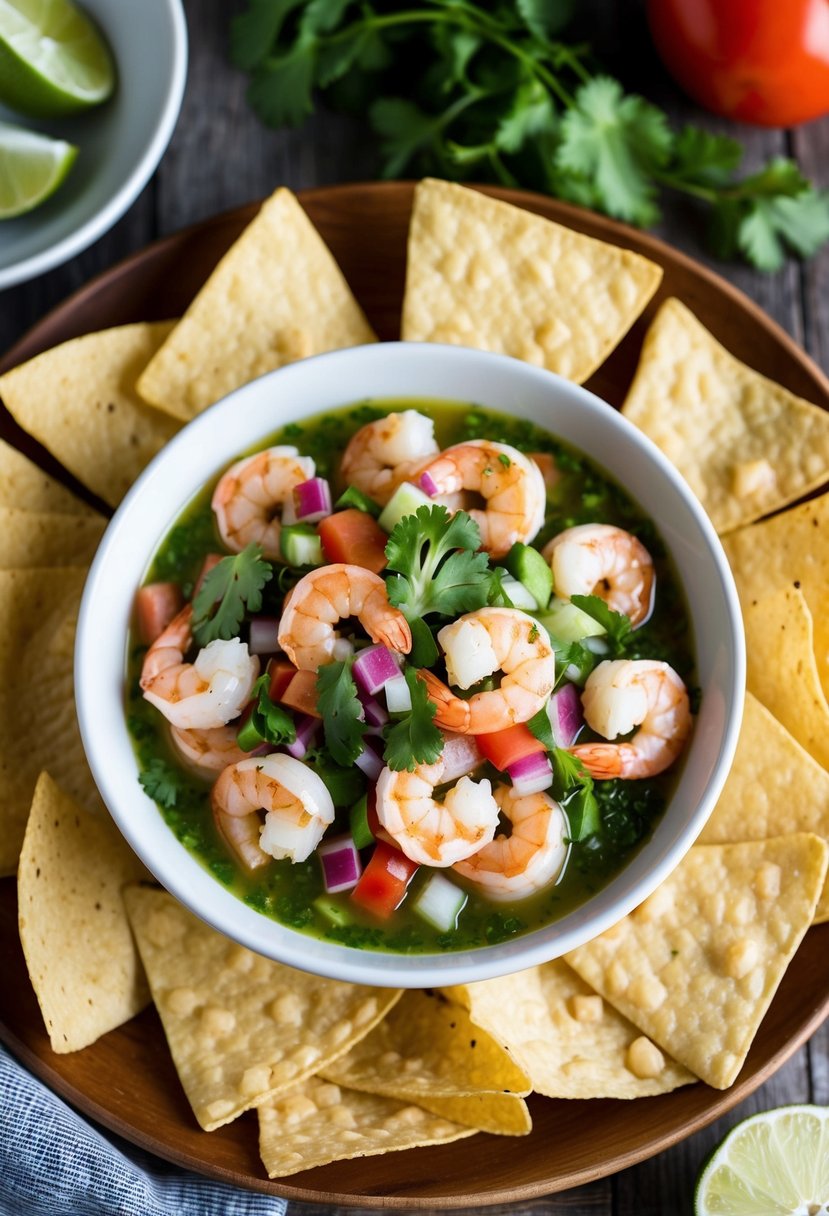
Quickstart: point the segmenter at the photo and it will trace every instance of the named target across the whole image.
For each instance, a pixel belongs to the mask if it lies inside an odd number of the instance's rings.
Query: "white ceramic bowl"
[[[145,471],[120,506],[103,539],[85,586],[77,634],[75,672],[77,708],[86,752],[101,794],[126,839],[164,886],[205,921],[263,955],[331,977],[365,983],[422,987],[490,978],[556,957],[594,937],[639,904],[676,866],[701,829],[713,807],[732,760],[741,718],[744,680],[744,644],[737,595],[719,541],[697,501],[659,450],[610,406],[568,381],[510,358],[457,347],[392,342],[337,352],[298,362],[250,383],[207,411],[180,432]],[[272,434],[280,425],[363,399],[405,396],[471,402],[530,419],[594,458],[625,487],[656,522],[676,564],[687,598],[695,636],[702,699],[690,749],[674,794],[652,836],[621,873],[587,903],[551,925],[502,944],[448,954],[404,956],[358,950],[304,936],[257,913],[221,886],[179,843],[137,781],[137,763],[123,717],[126,641],[135,592],[159,543],[191,497],[237,455]]]
[[[181,106],[186,77],[187,57],[187,28],[180,0],[82,0],[83,6],[104,33],[115,58],[118,77],[115,95],[103,105],[66,119],[31,119],[0,106],[0,120],[30,128],[79,145],[78,157],[63,185],[49,200],[26,215],[0,223],[0,289],[31,279],[81,252],[111,228],[138,196],[154,171],[170,140]]]

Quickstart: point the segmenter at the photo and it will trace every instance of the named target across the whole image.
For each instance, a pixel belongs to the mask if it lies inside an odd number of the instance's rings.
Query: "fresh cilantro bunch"
[[[359,699],[349,663],[344,661],[337,661],[320,667],[317,676],[317,710],[322,718],[326,747],[337,764],[346,767],[353,765],[363,749],[363,739],[365,732],[364,712]]]
[[[386,730],[385,762],[389,768],[396,771],[405,770],[412,772],[418,764],[434,764],[442,753],[444,742],[443,733],[432,723],[437,709],[429,699],[425,684],[417,676],[415,670],[409,667],[404,673],[411,694],[412,708],[401,720]]]
[[[432,0],[418,5],[381,0],[248,0],[247,9],[232,22],[232,56],[236,65],[252,74],[248,100],[264,122],[272,126],[299,125],[313,110],[317,92],[333,107],[367,114],[379,138],[387,178],[426,172],[454,180],[489,180],[541,190],[647,228],[658,221],[660,198],[665,189],[685,194],[709,209],[711,242],[720,257],[740,254],[761,270],[777,270],[787,252],[809,257],[829,238],[829,195],[813,190],[792,160],[776,159],[751,176],[737,176],[743,150],[738,142],[697,128],[672,129],[663,111],[636,94],[626,94],[618,81],[588,69],[588,46],[565,43],[559,38],[575,7],[573,0]]]
[[[411,628],[413,641],[409,659],[416,666],[431,666],[438,658],[438,650],[430,629],[423,617],[436,614],[453,618],[488,604],[493,577],[486,552],[479,552],[481,541],[479,528],[466,512],[459,511],[452,515],[443,505],[421,506],[415,514],[405,516],[394,528],[385,547],[390,576],[386,583],[389,601],[403,612]]]
[[[276,746],[292,743],[296,740],[296,727],[291,715],[272,700],[269,694],[270,677],[266,672],[255,681],[251,693],[253,703],[250,719],[257,736],[262,740]]]
[[[272,565],[263,559],[261,545],[252,543],[239,553],[222,559],[209,571],[193,601],[192,633],[200,648],[217,639],[227,639],[238,636],[246,612],[258,612],[262,605],[262,590],[273,574]]]

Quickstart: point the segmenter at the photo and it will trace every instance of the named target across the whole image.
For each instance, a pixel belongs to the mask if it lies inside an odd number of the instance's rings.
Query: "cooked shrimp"
[[[638,727],[631,739],[617,744],[610,742],[586,742],[570,747],[570,752],[582,761],[590,774],[597,779],[619,778],[636,779],[654,776],[670,766],[680,753],[690,732],[692,723],[687,690],[677,673],[666,663],[652,660],[607,660],[600,663],[588,677],[582,695],[585,718],[591,729],[609,741]]]
[[[405,855],[417,863],[437,867],[447,867],[471,855],[492,840],[498,823],[498,808],[488,780],[474,781],[467,775],[459,775],[459,768],[468,774],[482,759],[476,750],[469,751],[446,742],[443,755],[434,764],[417,766],[412,772],[383,768],[376,786],[376,808],[380,823]],[[434,798],[435,787],[456,780],[440,802]]]
[[[283,445],[272,447],[237,462],[228,469],[216,486],[211,503],[222,540],[232,552],[241,552],[249,543],[256,542],[261,545],[265,556],[272,559],[280,559],[281,511],[296,485],[314,477],[315,467],[312,457],[299,456],[297,447]]]
[[[335,815],[333,801],[322,779],[304,763],[287,755],[276,753],[261,757],[251,757],[224,768],[214,786],[211,797],[214,818],[220,831],[250,869],[263,864],[253,846],[268,860],[288,858],[293,862],[304,861],[316,848]],[[264,811],[264,827],[260,818]]]
[[[487,897],[494,900],[518,900],[526,898],[553,882],[562,870],[570,847],[565,841],[569,828],[561,807],[547,794],[543,792],[517,797],[510,786],[499,786],[495,792],[495,799],[502,813],[512,826],[509,834],[500,833],[488,844],[468,859],[454,864],[457,872],[483,890]]]
[[[372,640],[401,653],[408,653],[411,647],[411,631],[404,615],[389,602],[384,579],[362,567],[344,564],[333,564],[310,571],[299,581],[286,599],[278,631],[278,642],[293,664],[300,669],[314,670],[333,661],[339,636],[334,627],[338,622],[353,617],[358,619]]]
[[[245,758],[247,754],[238,745],[236,740],[237,732],[235,727],[225,725],[206,729],[184,729],[173,726],[171,730],[171,737],[176,750],[191,767],[202,774],[215,774],[221,772],[227,766]]]
[[[346,448],[341,461],[341,476],[344,483],[352,485],[379,503],[385,505],[398,485],[410,477],[416,477],[420,468],[440,450],[434,436],[434,421],[414,410],[393,413],[365,425],[353,435]]]
[[[622,529],[607,524],[586,524],[567,529],[552,539],[542,550],[542,554],[551,564],[556,594],[568,601],[575,594],[599,596],[614,610],[629,617],[634,627],[644,624],[651,614],[654,594],[654,576],[653,563],[649,553],[637,538]]]
[[[437,708],[434,722],[442,728],[462,733],[482,734],[489,733],[526,721],[543,707],[555,684],[555,655],[546,631],[530,615],[515,609],[486,607],[462,616],[439,632],[436,638],[445,652],[447,673],[450,684],[466,689],[498,671],[503,672],[499,688],[475,693],[467,700],[458,696],[431,672],[423,670],[419,674],[426,684],[430,698]]]
[[[186,605],[150,647],[145,656],[140,679],[144,697],[159,710],[173,726],[185,730],[219,728],[238,716],[248,700],[259,669],[259,659],[249,655],[247,645],[238,639],[213,641],[200,651],[193,663],[184,662],[184,657],[192,644],[191,622],[193,605]]]
[[[494,557],[504,556],[515,542],[529,542],[537,533],[545,520],[546,490],[543,476],[537,464],[514,447],[485,440],[473,440],[447,449],[426,465],[422,472],[428,472],[441,495],[469,491],[483,496],[486,509],[466,508],[481,530],[481,546]]]

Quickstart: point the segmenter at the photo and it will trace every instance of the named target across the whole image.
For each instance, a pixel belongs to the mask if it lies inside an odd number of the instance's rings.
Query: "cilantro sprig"
[[[632,626],[629,617],[611,609],[603,599],[595,595],[576,595],[571,596],[571,603],[592,618],[605,629],[606,635],[604,639],[608,644],[612,657],[617,658],[623,656],[632,635]]]
[[[363,710],[357,694],[357,690],[348,661],[336,661],[320,668],[317,677],[317,708],[322,718],[326,745],[331,756],[337,764],[346,767],[353,765],[363,748],[363,739],[366,727],[363,717]]]
[[[393,0],[251,0],[232,25],[232,56],[237,66],[251,73],[250,104],[269,126],[297,125],[312,113],[318,93],[330,107],[368,114],[378,138],[387,177],[427,173],[452,179],[489,180],[541,190],[647,228],[658,221],[665,192],[684,194],[709,212],[711,244],[721,257],[740,255],[761,270],[777,270],[787,253],[810,257],[829,237],[829,194],[814,190],[791,159],[773,159],[754,174],[739,176],[743,152],[739,143],[696,127],[672,128],[664,112],[638,95],[627,93],[616,79],[590,70],[589,46],[562,41],[561,35],[576,7],[571,0],[516,0],[494,4],[478,0],[432,0],[420,6]]]
[[[171,809],[175,807],[179,796],[183,788],[183,777],[181,773],[163,759],[153,758],[139,773],[138,781],[149,797],[164,808]]]
[[[487,554],[479,551],[481,540],[479,527],[466,512],[458,511],[452,516],[443,505],[421,506],[414,514],[405,516],[394,528],[385,547],[390,576],[386,584],[389,601],[403,612],[412,630],[413,642],[410,659],[415,666],[431,666],[438,657],[437,647],[424,617],[433,614],[454,617],[487,605],[493,578]]]
[[[443,733],[432,723],[437,709],[429,699],[426,687],[413,668],[407,667],[404,673],[410,692],[412,704],[412,710],[386,731],[385,762],[394,771],[406,770],[412,772],[418,764],[431,764],[436,762],[442,753],[444,742]]]
[[[193,601],[192,631],[197,644],[202,647],[217,639],[229,639],[238,635],[246,612],[256,613],[262,607],[262,590],[273,574],[272,565],[263,559],[261,545],[252,543],[239,553],[225,557],[209,571]]]
[[[552,795],[566,810],[570,827],[570,838],[578,843],[597,832],[600,825],[599,806],[595,796],[593,779],[581,761],[567,750],[556,745],[547,711],[546,705],[527,721],[527,727],[547,748],[553,768],[553,778]]]
[[[266,673],[257,679],[251,692],[253,703],[249,721],[252,728],[252,737],[259,742],[264,741],[277,746],[292,743],[296,740],[296,728],[293,718],[285,709],[273,702],[269,694],[270,676]],[[243,726],[240,731],[240,746],[245,746],[241,741]],[[253,741],[252,746],[258,745]]]

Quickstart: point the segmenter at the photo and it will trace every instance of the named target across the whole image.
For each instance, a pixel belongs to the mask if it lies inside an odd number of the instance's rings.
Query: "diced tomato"
[[[540,469],[545,485],[547,494],[549,495],[559,480],[560,474],[555,462],[554,457],[549,453],[538,452],[528,453],[529,456]]]
[[[381,919],[387,919],[403,900],[409,883],[419,867],[401,852],[382,841],[379,841],[359,881],[351,893],[352,900]]]
[[[319,521],[318,530],[324,554],[329,562],[358,565],[378,574],[386,567],[385,547],[388,541],[387,535],[372,516],[354,507],[331,515]]]
[[[274,702],[281,702],[283,694],[297,673],[297,669],[290,663],[285,660],[270,659],[266,670],[270,677],[269,693],[270,699]]]
[[[197,595],[201,588],[205,578],[210,571],[221,561],[224,555],[216,553],[208,553],[205,557],[194,587],[193,598]]]
[[[280,703],[303,713],[316,717],[321,717],[317,707],[316,672],[304,670],[297,670],[278,699]]]
[[[518,724],[496,732],[475,736],[476,742],[481,753],[488,760],[500,771],[505,771],[512,764],[526,757],[546,750],[544,744],[534,736],[526,725]]]
[[[170,623],[183,606],[183,597],[178,584],[170,582],[159,582],[140,587],[136,597],[136,607],[138,630],[141,641],[150,646]]]

